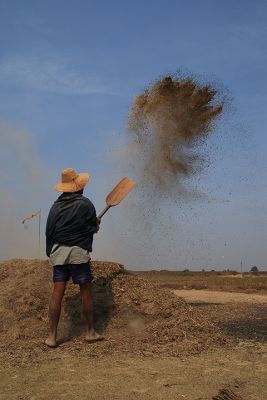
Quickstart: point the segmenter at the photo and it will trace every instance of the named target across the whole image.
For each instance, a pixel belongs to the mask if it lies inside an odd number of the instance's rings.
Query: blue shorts
[[[89,262],[87,263],[79,264],[75,264],[55,265],[53,268],[53,281],[56,282],[65,282],[69,281],[70,277],[71,277],[74,284],[78,284],[87,283],[92,281],[92,276],[90,263]]]

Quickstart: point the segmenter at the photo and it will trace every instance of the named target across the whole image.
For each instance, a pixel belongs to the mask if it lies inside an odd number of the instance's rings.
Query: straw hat
[[[55,186],[55,190],[59,192],[75,192],[79,191],[85,187],[89,180],[90,176],[88,173],[77,173],[74,169],[70,168],[66,168],[68,169],[64,169],[61,173],[61,182],[59,183]]]

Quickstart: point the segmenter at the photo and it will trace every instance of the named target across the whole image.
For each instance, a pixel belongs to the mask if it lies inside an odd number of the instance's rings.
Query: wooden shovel
[[[106,202],[107,206],[106,207],[98,216],[98,221],[99,219],[100,221],[103,216],[109,209],[110,208],[119,204],[128,194],[136,185],[136,182],[127,178],[128,177],[124,177],[113,189],[107,196],[106,198]]]

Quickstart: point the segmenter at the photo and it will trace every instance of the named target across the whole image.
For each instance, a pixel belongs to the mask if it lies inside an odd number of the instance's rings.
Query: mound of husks
[[[118,263],[96,261],[92,263],[94,279],[92,287],[94,300],[94,316],[96,329],[106,337],[105,341],[95,344],[87,344],[84,340],[84,324],[81,309],[79,286],[69,283],[63,303],[62,315],[59,327],[59,351],[75,351],[86,352],[90,355],[100,356],[115,351],[127,351],[138,353],[153,354],[157,353],[173,355],[196,353],[211,346],[224,343],[226,339],[219,330],[211,322],[208,318],[198,315],[197,309],[192,308],[182,299],[177,297],[168,289],[161,288],[128,272]],[[7,351],[11,354],[22,354],[24,349],[31,352],[50,351],[42,343],[48,332],[48,320],[47,313],[48,303],[52,288],[51,275],[51,267],[47,261],[37,260],[23,260],[19,259],[0,263],[0,347],[1,353]]]

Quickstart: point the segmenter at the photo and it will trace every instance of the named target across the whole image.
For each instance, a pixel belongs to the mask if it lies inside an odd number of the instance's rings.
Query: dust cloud
[[[47,169],[44,168],[39,156],[36,142],[30,133],[24,130],[12,126],[8,123],[0,121],[0,203],[1,207],[0,218],[0,258],[4,259],[12,257],[38,257],[38,224],[36,218],[24,225],[21,222],[22,218],[41,208],[47,199],[48,188],[47,187]]]
[[[207,257],[206,233],[199,221],[210,195],[201,189],[201,175],[209,166],[212,154],[211,135],[216,131],[217,123],[223,114],[227,99],[224,90],[218,90],[212,84],[200,84],[195,78],[176,75],[162,77],[153,83],[133,100],[128,117],[127,143],[121,155],[121,159],[129,176],[137,181],[137,186],[123,205],[123,219],[130,228],[127,232],[123,232],[119,222],[113,221],[116,233],[121,231],[119,244],[122,260],[134,267],[140,268],[147,267],[163,268],[204,263]]]
[[[137,157],[135,164],[143,189],[150,189],[156,186],[159,191],[170,192],[183,184],[185,180],[201,172],[207,163],[203,149],[208,138],[214,130],[216,119],[221,115],[223,108],[223,102],[218,99],[218,91],[209,85],[201,85],[192,78],[181,78],[173,76],[166,76],[154,83],[134,99],[129,115],[128,130],[135,134],[135,141],[128,144],[131,148],[129,153]]]

